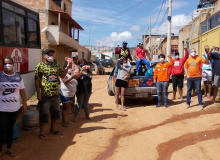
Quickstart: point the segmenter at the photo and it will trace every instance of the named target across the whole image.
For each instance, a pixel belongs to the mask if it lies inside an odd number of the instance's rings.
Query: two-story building
[[[54,58],[62,67],[64,64],[65,57],[70,57],[73,52],[78,53],[79,57],[80,58],[84,58],[88,60],[90,56],[90,54],[89,50],[79,44],[79,37],[80,39],[79,33],[84,29],[71,17],[72,9],[72,2],[69,0],[19,0],[19,1],[28,5],[36,9],[38,9],[40,17],[41,42],[41,46],[42,50],[46,49],[47,48],[53,49],[55,51]]]
[[[204,51],[204,47],[205,45],[209,45],[210,47],[215,46],[220,47],[220,0],[216,2],[210,7],[201,11],[201,13],[198,12],[199,15],[195,18],[187,25],[182,28],[179,32],[179,48],[180,56],[183,56],[184,50],[184,48],[194,48],[196,49],[198,54],[201,55]]]

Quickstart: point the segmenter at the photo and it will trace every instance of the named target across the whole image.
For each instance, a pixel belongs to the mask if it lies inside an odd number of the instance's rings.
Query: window
[[[26,42],[24,41],[26,40],[25,33],[25,21],[24,17],[17,15],[17,14],[7,10],[3,9],[2,8],[3,19],[3,23],[4,43],[6,44],[10,44],[25,45]]]
[[[38,20],[37,22],[38,18],[36,15],[29,13],[28,14],[28,36],[29,46],[32,47],[37,47],[38,45]]]
[[[214,28],[219,25],[220,25],[220,13],[217,14],[211,18],[211,23],[212,21],[211,27]]]
[[[207,31],[207,21],[205,21],[201,23],[201,32],[202,34]]]
[[[67,10],[66,3],[64,3],[64,12],[68,11]]]
[[[54,4],[55,2],[61,9],[61,0],[53,0]]]
[[[20,14],[24,16],[25,16],[25,11],[19,8],[5,2],[2,2],[2,7],[13,12]]]

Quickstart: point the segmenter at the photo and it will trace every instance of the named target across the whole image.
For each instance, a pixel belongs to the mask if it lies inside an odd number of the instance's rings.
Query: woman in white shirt
[[[62,115],[62,125],[63,127],[67,127],[69,126],[69,122],[67,121],[66,116],[67,108],[69,108],[71,107],[71,103],[73,103],[74,98],[76,91],[76,87],[78,83],[76,79],[74,79],[79,77],[78,74],[77,69],[73,70],[69,70],[65,78],[63,79],[60,78],[60,88],[59,90],[61,103],[63,104]],[[65,69],[66,67],[67,61],[66,60],[64,67]]]
[[[10,57],[6,57],[2,59],[2,63],[4,68],[4,72],[0,72],[0,160],[1,158],[2,144],[6,134],[7,140],[7,149],[6,153],[12,157],[16,157],[18,155],[13,151],[11,150],[13,137],[13,127],[18,115],[18,112],[20,108],[22,109],[22,112],[25,113],[27,109],[27,102],[24,84],[22,79],[21,76],[13,71],[14,63],[13,59]],[[20,98],[21,95],[21,97],[23,102],[23,106],[21,107]]]

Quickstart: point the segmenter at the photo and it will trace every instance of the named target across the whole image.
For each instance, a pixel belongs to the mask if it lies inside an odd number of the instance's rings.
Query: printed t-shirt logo
[[[197,66],[197,62],[196,61],[192,61],[188,64],[190,64],[190,66]]]
[[[57,82],[58,81],[58,77],[55,75],[50,75],[47,77],[47,81],[50,82]]]
[[[3,91],[2,95],[4,96],[14,93],[16,89],[14,88],[6,88],[5,91]]]
[[[179,61],[175,61],[174,64],[174,66],[179,66],[180,64],[180,62]]]

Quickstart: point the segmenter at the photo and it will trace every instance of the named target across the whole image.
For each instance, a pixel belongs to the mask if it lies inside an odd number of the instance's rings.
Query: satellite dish
[[[41,33],[45,32],[47,30],[48,26],[44,27],[41,31]]]

